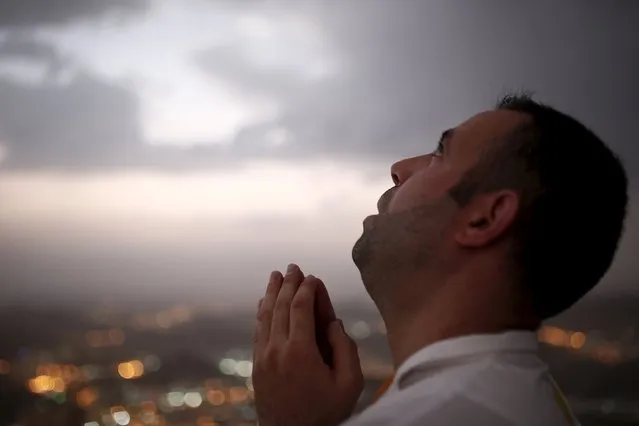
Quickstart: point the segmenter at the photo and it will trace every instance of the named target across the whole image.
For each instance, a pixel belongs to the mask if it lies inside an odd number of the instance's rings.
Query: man
[[[570,117],[524,96],[506,96],[493,111],[483,112],[443,134],[435,152],[395,163],[390,170],[394,185],[378,201],[379,214],[365,218],[363,234],[353,247],[353,259],[361,273],[362,281],[386,323],[393,361],[397,372],[388,392],[375,404],[353,419],[348,420],[363,385],[356,347],[337,321],[322,282],[291,264],[285,276],[274,271],[259,309],[255,345],[254,382],[256,406],[261,426],[337,425],[345,421],[348,426],[397,425],[556,426],[577,423],[537,353],[536,330],[542,321],[567,309],[595,286],[609,268],[621,236],[627,207],[627,177],[619,160],[596,135]],[[326,336],[333,354],[327,357],[324,343],[315,336]]]

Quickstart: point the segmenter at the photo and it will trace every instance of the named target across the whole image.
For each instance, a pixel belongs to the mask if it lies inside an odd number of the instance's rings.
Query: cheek
[[[441,198],[449,189],[452,185],[451,175],[439,174],[425,172],[417,175],[406,181],[396,192],[389,205],[388,212],[398,212],[405,211],[410,209]]]
[[[395,213],[409,210],[422,204],[427,194],[425,194],[423,185],[419,185],[415,182],[409,180],[402,185],[395,193],[388,207],[388,212]]]

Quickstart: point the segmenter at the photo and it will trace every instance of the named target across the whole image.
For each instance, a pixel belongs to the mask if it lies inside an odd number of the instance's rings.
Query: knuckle
[[[298,355],[305,350],[305,346],[306,346],[304,343],[297,340],[290,340],[287,344],[286,350],[286,354],[289,356],[296,356]]]
[[[363,376],[360,371],[359,373],[352,372],[345,375],[341,384],[342,391],[346,393],[355,393],[359,392],[363,388],[364,382]]]
[[[355,370],[351,370],[345,374],[344,381],[346,385],[347,386],[351,387],[358,382],[358,374]]]
[[[285,365],[293,365],[297,362],[304,359],[307,351],[307,346],[302,342],[292,340],[288,343],[284,355]]]
[[[298,297],[295,297],[291,303],[291,310],[301,311],[302,310],[306,310],[308,303],[309,298],[305,291],[303,293],[301,289],[300,291],[297,296]]]
[[[261,355],[261,356],[257,358],[254,367],[256,369],[259,371],[269,371],[278,366],[279,360],[279,351],[275,348],[271,347],[267,347]]]
[[[267,322],[271,320],[272,316],[272,311],[268,309],[261,309],[257,316],[257,320],[260,322]]]
[[[280,311],[289,311],[291,307],[291,301],[287,299],[285,300],[278,300],[276,305],[275,310]]]
[[[268,345],[264,353],[264,360],[267,364],[271,364],[275,362],[279,357],[280,350],[275,346],[271,345]]]

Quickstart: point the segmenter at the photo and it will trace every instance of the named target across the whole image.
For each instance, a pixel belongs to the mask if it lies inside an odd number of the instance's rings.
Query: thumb
[[[328,328],[328,338],[333,350],[333,372],[338,386],[343,386],[347,388],[360,387],[363,380],[359,357],[357,347],[355,343],[345,331],[343,325],[342,321],[338,319],[331,322]]]

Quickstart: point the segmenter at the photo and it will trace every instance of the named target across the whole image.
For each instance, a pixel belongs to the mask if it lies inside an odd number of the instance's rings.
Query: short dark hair
[[[577,120],[551,107],[534,101],[527,95],[507,95],[497,103],[496,109],[523,113],[527,119],[485,155],[480,160],[451,191],[451,195],[459,205],[466,205],[475,194],[505,188],[517,189],[521,198],[521,211],[512,228],[514,270],[526,293],[530,295],[536,314],[543,319],[554,316],[569,308],[598,283],[610,267],[622,235],[628,202],[628,182],[626,173],[620,160],[601,139]]]

